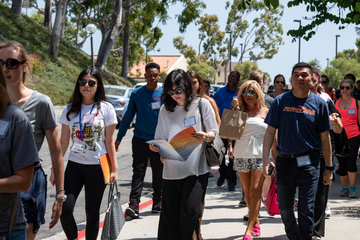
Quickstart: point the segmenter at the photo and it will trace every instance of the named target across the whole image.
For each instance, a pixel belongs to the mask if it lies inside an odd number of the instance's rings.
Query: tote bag
[[[102,231],[101,240],[116,240],[122,228],[125,223],[125,219],[120,202],[120,192],[118,192],[117,186],[116,182],[110,185],[110,187],[108,199],[108,207],[106,213],[103,227]]]
[[[222,115],[221,122],[219,130],[219,134],[221,138],[233,140],[239,140],[245,128],[245,125],[248,114],[242,111],[237,110],[225,109],[224,108]]]
[[[268,192],[265,204],[265,206],[270,216],[271,215],[275,215],[280,214],[279,205],[277,199],[277,191],[275,183],[276,183],[276,176],[274,176],[271,183],[270,188]]]

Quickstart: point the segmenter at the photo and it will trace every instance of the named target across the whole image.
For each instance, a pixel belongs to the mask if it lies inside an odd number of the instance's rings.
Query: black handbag
[[[209,167],[218,166],[221,164],[226,152],[226,147],[225,149],[222,139],[218,136],[220,135],[216,134],[215,139],[211,142],[206,143],[205,148],[205,152],[207,163]],[[201,97],[200,100],[198,104],[201,118],[201,122],[203,130],[205,131],[205,127],[203,121],[202,111],[201,102]]]
[[[122,228],[125,223],[125,218],[122,209],[120,201],[120,193],[118,190],[116,182],[111,184],[110,183],[110,187],[108,199],[108,207],[106,213],[103,227],[102,231],[101,240],[116,240]]]
[[[350,152],[350,146],[347,135],[344,128],[343,128],[341,134],[333,133],[335,144],[335,153],[337,157],[347,157]]]

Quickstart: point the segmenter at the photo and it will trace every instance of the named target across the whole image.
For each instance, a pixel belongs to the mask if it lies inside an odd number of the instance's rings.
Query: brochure
[[[192,126],[187,128],[186,128],[175,135],[173,139],[169,142],[162,140],[151,140],[146,142],[149,144],[153,144],[160,148],[159,154],[165,159],[184,161],[186,161],[192,152],[197,146],[201,144],[193,135],[196,131]]]

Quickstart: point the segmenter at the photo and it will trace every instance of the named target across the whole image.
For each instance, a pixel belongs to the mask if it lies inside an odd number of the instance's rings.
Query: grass
[[[88,68],[91,64],[91,57],[85,53],[75,45],[68,41],[62,39],[60,45],[59,55],[57,59],[53,58],[49,53],[49,48],[51,36],[50,30],[23,14],[18,20],[7,5],[0,3],[0,37],[17,41],[24,45],[30,55],[30,62],[32,69],[31,77],[25,81],[26,86],[49,96],[55,105],[65,105],[68,101],[73,91],[75,82],[80,72],[84,69]],[[115,84],[132,86],[134,82],[131,79],[129,80],[119,77],[118,73],[106,68],[103,78],[104,84]]]

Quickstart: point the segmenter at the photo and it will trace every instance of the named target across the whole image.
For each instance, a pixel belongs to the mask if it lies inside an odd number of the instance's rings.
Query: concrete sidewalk
[[[205,240],[229,240],[242,239],[244,233],[246,228],[247,222],[243,221],[243,217],[247,212],[247,208],[239,208],[238,204],[241,197],[240,188],[238,184],[236,192],[229,192],[225,184],[221,187],[216,186],[216,181],[219,175],[216,170],[213,178],[209,178],[209,185],[207,190],[205,208],[202,225],[202,235]],[[352,199],[339,197],[339,193],[341,188],[338,177],[333,183],[330,191],[329,202],[332,212],[330,219],[326,219],[326,240],[360,239],[360,198]],[[142,239],[153,240],[157,238],[157,231],[159,214],[151,214],[150,196],[144,196],[141,201],[147,206],[140,210],[140,218],[135,220],[127,221],[117,239],[129,239],[133,240]],[[256,239],[287,240],[281,219],[279,215],[273,216],[269,216],[266,211],[262,204],[260,211],[261,236]],[[60,240],[66,239],[65,234],[62,232],[47,239]],[[84,222],[78,228],[84,228]],[[103,213],[100,220],[103,221],[104,215]],[[100,228],[98,240],[100,238],[101,230]],[[124,211],[127,205],[123,205]]]

